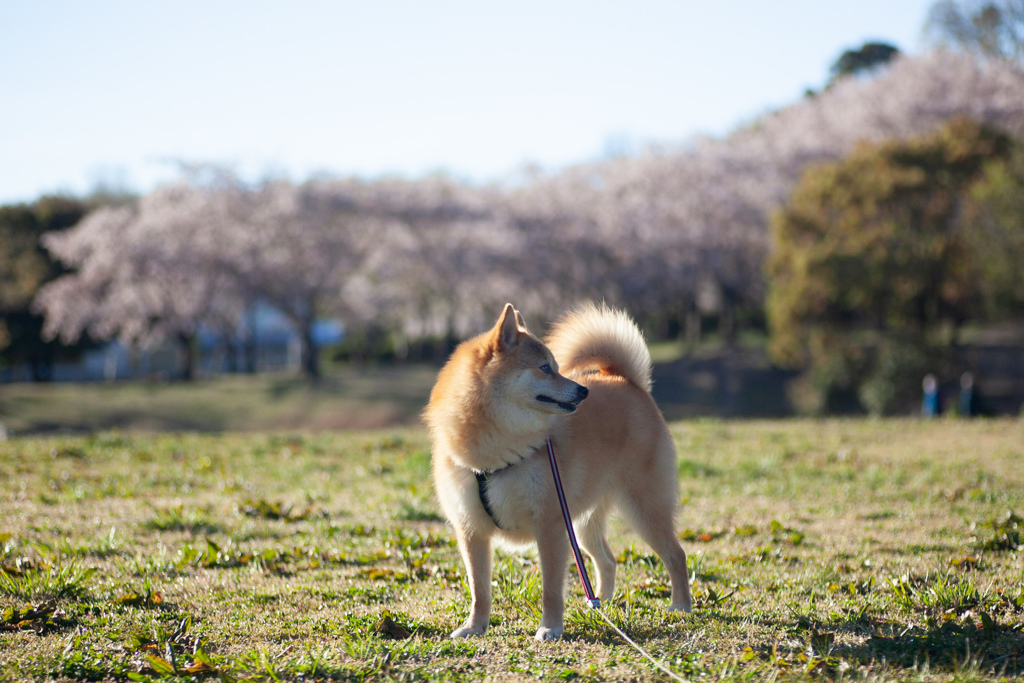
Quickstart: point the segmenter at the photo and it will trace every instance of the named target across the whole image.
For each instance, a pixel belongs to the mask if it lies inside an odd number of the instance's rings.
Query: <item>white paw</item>
[[[688,603],[677,605],[673,604],[668,607],[666,611],[673,612],[679,612],[692,613],[692,605]]]
[[[560,639],[563,634],[563,627],[550,628],[541,626],[535,634],[535,639],[539,641],[553,640]]]
[[[458,629],[457,629],[451,633],[450,638],[464,638],[472,636],[483,635],[486,630],[485,626],[478,627],[468,626],[464,626]]]

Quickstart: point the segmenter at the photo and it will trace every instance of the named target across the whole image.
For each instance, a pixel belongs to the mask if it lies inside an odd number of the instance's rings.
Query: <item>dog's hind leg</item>
[[[589,556],[596,567],[597,581],[596,591],[599,598],[604,601],[610,601],[614,593],[616,566],[614,557],[606,539],[606,519],[607,511],[602,506],[589,516],[578,530],[580,543],[583,549]]]
[[[644,506],[645,501],[633,499],[628,505],[623,505],[623,511],[633,527],[650,546],[663,562],[671,580],[671,603],[668,610],[691,612],[692,602],[686,556],[676,537],[671,514],[667,511],[651,509]]]
[[[466,567],[471,593],[471,604],[470,613],[462,627],[451,633],[452,639],[482,634],[487,630],[492,602],[491,592],[492,554],[490,538],[479,534],[464,533],[458,535],[458,544]]]
[[[668,463],[664,471],[633,484],[620,494],[618,507],[628,522],[661,559],[670,577],[671,583],[671,602],[668,610],[691,612],[692,602],[686,556],[676,536],[673,517],[677,509],[678,491],[675,478],[674,457],[670,455],[659,459],[660,463]],[[665,447],[672,448],[670,441]]]

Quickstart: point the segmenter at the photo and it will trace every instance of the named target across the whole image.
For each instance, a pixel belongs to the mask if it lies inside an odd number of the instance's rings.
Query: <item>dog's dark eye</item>
[[[551,374],[552,370],[551,366],[548,364],[544,364],[539,368],[544,374],[549,375]]]

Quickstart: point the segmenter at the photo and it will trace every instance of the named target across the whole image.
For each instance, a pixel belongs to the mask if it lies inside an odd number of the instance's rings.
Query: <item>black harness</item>
[[[498,522],[495,516],[493,508],[490,503],[487,493],[487,485],[491,476],[509,469],[522,463],[526,459],[525,457],[519,461],[514,463],[509,463],[502,467],[495,470],[487,470],[481,471],[473,470],[478,486],[478,494],[485,511],[498,529],[505,529]]]
[[[490,476],[497,471],[488,472],[486,471],[482,472],[474,471],[475,476],[478,484],[478,491],[480,500],[486,512],[496,526],[501,530],[501,526],[497,521],[494,512],[487,495],[487,483]]]

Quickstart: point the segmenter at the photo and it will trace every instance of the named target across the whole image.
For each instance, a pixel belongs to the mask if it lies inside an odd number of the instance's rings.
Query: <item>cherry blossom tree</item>
[[[519,237],[508,225],[501,207],[501,195],[493,188],[473,188],[445,178],[430,178],[417,181],[385,180],[363,185],[357,201],[363,215],[375,217],[375,237],[357,276],[350,279],[343,295],[350,307],[359,309],[358,319],[377,325],[386,324],[404,339],[442,337],[450,345],[488,322],[494,310],[515,293],[519,285],[510,272],[512,259],[520,247]]]
[[[1012,63],[979,61],[969,55],[938,52],[925,57],[900,57],[870,79],[843,79],[823,93],[767,115],[723,139],[697,139],[681,147],[653,149],[641,155],[578,166],[523,188],[534,205],[548,205],[545,215],[564,226],[567,214],[601,245],[600,253],[610,261],[614,293],[637,313],[693,308],[710,285],[717,289],[725,308],[762,305],[765,289],[761,266],[771,247],[768,218],[786,202],[804,168],[811,163],[840,159],[860,142],[903,139],[935,130],[951,118],[961,116],[984,122],[1019,136],[1024,130],[1024,69]],[[594,283],[580,284],[591,291],[601,291]],[[546,229],[555,232],[555,221],[550,219]]]
[[[313,336],[314,322],[325,314],[343,312],[340,294],[345,278],[357,268],[372,236],[373,218],[360,215],[343,194],[336,193],[329,185],[313,182],[298,186],[282,181],[267,183],[230,204],[224,211],[223,232],[230,236],[230,247],[217,250],[216,267],[236,281],[238,288],[278,309],[292,322],[300,339],[304,372],[313,379],[320,375],[319,358]]]
[[[47,333],[70,339],[84,333],[144,344],[162,338],[193,339],[200,325],[239,329],[241,314],[257,300],[269,303],[288,317],[302,341],[304,369],[312,377],[319,373],[312,323],[325,314],[343,317],[347,325],[386,328],[402,338],[460,338],[487,323],[499,305],[511,299],[533,320],[546,320],[580,299],[605,299],[648,321],[687,320],[692,333],[702,311],[713,309],[728,334],[741,314],[762,312],[765,293],[763,264],[772,248],[769,218],[785,204],[807,164],[840,159],[861,142],[905,139],[934,130],[953,117],[967,117],[1021,137],[1024,133],[1024,66],[1003,60],[979,60],[966,53],[939,52],[923,57],[899,56],[867,77],[841,79],[823,92],[766,115],[722,139],[703,138],[550,173],[530,173],[514,184],[476,187],[442,177],[407,180],[318,179],[300,184],[272,180],[250,188],[228,174],[193,174],[126,207],[99,210],[65,235],[48,238],[47,247],[75,272],[50,284],[36,302],[47,315]]]
[[[44,245],[73,272],[50,283],[39,293],[34,306],[46,316],[44,335],[71,343],[86,333],[98,339],[118,338],[126,345],[150,346],[164,339],[178,340],[185,353],[183,376],[194,377],[196,336],[201,325],[232,326],[240,318],[243,300],[230,275],[217,268],[210,249],[210,233],[217,233],[209,221],[211,201],[217,194],[184,185],[162,187],[132,205],[102,208],[92,213],[70,231],[45,236]]]

